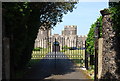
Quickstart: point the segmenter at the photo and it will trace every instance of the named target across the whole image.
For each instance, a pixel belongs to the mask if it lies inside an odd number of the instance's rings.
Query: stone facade
[[[39,29],[39,32],[37,37],[35,41],[35,47],[41,47],[46,48],[47,47],[47,43],[48,41],[51,45],[52,47],[52,43],[55,42],[55,38],[57,42],[58,40],[60,47],[61,50],[62,46],[75,47],[85,47],[85,41],[87,37],[85,36],[81,36],[77,35],[77,26],[75,25],[66,25],[68,26],[64,26],[64,30],[62,30],[62,35],[56,34],[52,35],[51,32],[51,30],[47,31],[42,31],[44,30]],[[48,35],[47,33],[48,31]]]
[[[103,22],[102,20],[103,24],[103,37],[102,35],[103,39],[103,48],[102,57],[103,55],[102,60],[102,72],[101,79],[117,79],[114,81],[120,80],[120,66],[119,68],[120,64],[120,60],[119,62],[120,58],[118,57],[118,53],[120,57],[120,50],[115,50],[119,48],[119,42],[116,42],[115,31],[114,32],[112,25],[113,27],[113,23],[111,21],[111,14],[107,13],[108,14],[104,13],[106,11],[101,11],[101,13],[103,17]]]
[[[42,47],[46,48],[47,46],[47,44],[48,38],[46,38],[51,36],[51,30],[43,30],[39,29],[39,31],[37,37],[35,41],[34,47]],[[49,40],[50,40],[50,39],[49,38]]]

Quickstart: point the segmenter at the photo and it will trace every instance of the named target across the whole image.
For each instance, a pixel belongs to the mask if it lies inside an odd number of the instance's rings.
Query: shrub
[[[44,48],[40,47],[36,47],[38,48],[34,48],[33,51],[39,51]]]
[[[65,50],[69,49],[70,48],[66,45],[61,48]]]
[[[61,50],[60,52],[64,52],[68,50],[63,49],[65,50]]]

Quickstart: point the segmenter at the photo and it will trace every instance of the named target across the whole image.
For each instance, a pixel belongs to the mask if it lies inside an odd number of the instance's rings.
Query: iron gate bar
[[[52,41],[50,36],[50,53],[51,51],[51,45],[52,47],[51,43]]]
[[[43,37],[43,48],[42,52],[44,55],[44,41],[45,39]]]
[[[80,48],[79,50],[80,44],[78,40],[79,47],[78,45],[78,49],[79,57],[79,63],[80,61]]]
[[[38,49],[37,54],[39,54],[40,52],[40,47],[38,47],[39,51]],[[37,41],[40,42],[40,40]],[[39,42],[38,45],[40,44]],[[37,56],[38,56],[39,55],[37,55]]]
[[[84,62],[84,53],[83,44],[83,40],[82,42],[82,65]]]
[[[78,45],[78,35],[76,38],[76,48],[78,48],[77,43]],[[78,49],[76,49],[77,51],[77,56],[78,54],[77,58],[79,61],[79,54]],[[79,63],[79,62],[78,61],[78,63]]]
[[[71,50],[70,52],[71,45],[71,41],[69,39],[69,53],[68,51],[69,55],[70,60],[71,58]]]
[[[44,37],[42,43],[43,41],[43,48],[42,52],[44,55]]]
[[[82,41],[80,41],[80,66],[82,66],[81,62],[82,50],[81,52],[82,45]]]
[[[81,40],[80,42],[80,56],[81,54]]]
[[[71,50],[70,51],[69,49],[70,55],[71,60],[72,59],[72,55],[73,55]],[[70,49],[71,49],[72,45],[71,43],[72,41],[70,39]]]
[[[86,48],[86,40],[85,42],[85,67],[88,71],[88,56]]]
[[[40,45],[41,49],[42,47],[41,43],[42,45],[41,41],[42,41],[40,38],[40,43],[39,41]],[[39,54],[42,54],[42,48],[40,51],[41,53]]]
[[[72,48],[71,50],[72,58],[74,56]],[[73,44],[72,43],[72,39],[71,42],[71,48]]]
[[[70,49],[70,54],[71,56],[70,56],[72,60],[72,54],[71,46],[72,48],[72,43],[71,42],[73,41],[70,41],[70,46],[71,44]]]
[[[42,54],[40,53],[41,51],[41,47],[40,47],[39,48],[39,54]],[[39,39],[39,46],[40,46],[40,41]],[[41,56],[39,56],[39,57],[40,57]]]
[[[50,36],[50,38],[50,53],[51,51],[51,43],[52,41]]]
[[[42,45],[42,38],[41,40],[41,48],[42,46],[41,55],[42,53],[43,48]]]
[[[72,49],[72,51],[73,57],[74,57],[74,54]],[[71,41],[72,44],[72,48],[73,46],[73,39],[72,42]],[[73,59],[74,59],[74,58],[73,58]]]
[[[56,44],[55,46],[55,70],[56,68]],[[55,44],[56,42],[56,37],[55,39]]]
[[[81,59],[82,57],[82,40],[81,42]],[[81,60],[81,66],[82,64],[82,58]]]
[[[62,50],[61,48],[62,52],[64,52],[63,49],[63,36],[62,38]]]
[[[44,53],[44,37],[43,40],[43,48],[42,53]]]
[[[68,55],[69,59],[71,59],[70,54],[71,56],[70,49],[70,38],[69,40],[69,49],[67,50],[69,55],[69,57]]]

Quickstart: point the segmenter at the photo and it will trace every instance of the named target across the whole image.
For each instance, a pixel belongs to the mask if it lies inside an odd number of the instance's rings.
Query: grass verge
[[[85,54],[85,50],[68,50],[64,52],[65,56],[66,54],[68,58],[72,60],[72,62],[76,64],[76,65],[83,66],[84,66],[84,60]]]
[[[50,48],[45,48],[43,49],[39,50],[41,51],[33,51],[32,56],[31,60],[32,59],[43,59],[46,55],[47,54],[50,52]]]

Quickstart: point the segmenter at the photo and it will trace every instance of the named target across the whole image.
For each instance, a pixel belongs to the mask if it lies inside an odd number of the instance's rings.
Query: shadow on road
[[[75,81],[90,81],[91,80],[86,80],[86,79],[85,75],[81,72],[77,71],[76,73],[75,66],[71,60],[67,58],[67,57],[64,53],[60,52],[56,53],[52,52],[50,53],[49,53],[42,59],[30,69],[29,70],[25,75],[23,78],[25,81],[25,79],[29,81],[65,81],[69,80],[70,81],[74,81],[71,79],[75,78]],[[53,76],[58,78],[57,80],[53,78]],[[64,78],[61,80],[59,79]],[[84,80],[83,79],[84,77]]]
[[[62,75],[72,72],[76,71],[73,69],[74,67],[73,63],[68,59],[42,59],[42,60],[31,68],[24,77],[24,79],[40,79],[38,80],[43,79],[52,75]]]

